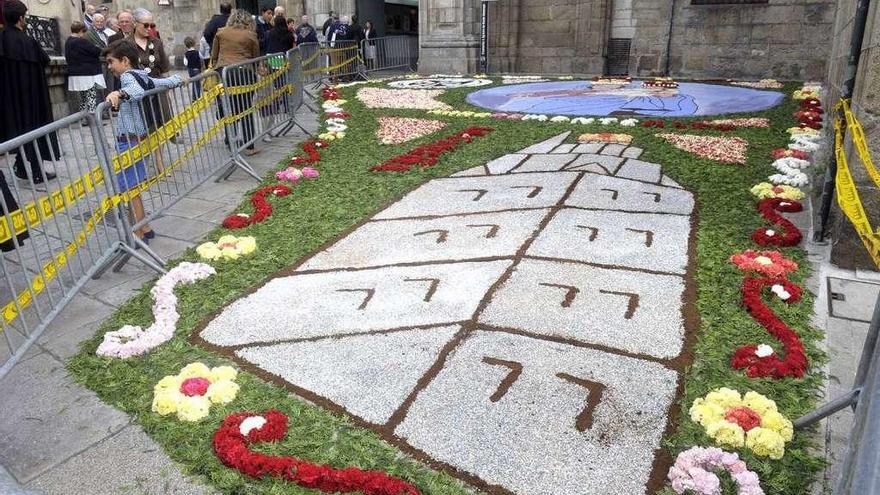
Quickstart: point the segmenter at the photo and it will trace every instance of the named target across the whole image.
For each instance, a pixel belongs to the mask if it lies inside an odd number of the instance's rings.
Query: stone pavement
[[[156,274],[133,260],[117,273],[109,271],[100,279],[90,281],[55,320],[36,344],[0,383],[0,439],[0,493],[90,494],[203,494],[212,491],[195,480],[187,478],[152,439],[126,414],[103,402],[91,391],[75,383],[65,370],[65,361],[77,352],[78,343],[93,336],[100,323]],[[243,193],[257,185],[254,179],[237,170],[229,180],[218,183],[208,181],[171,208],[166,215],[152,224],[158,235],[150,245],[161,256],[170,260],[197,243],[240,203]],[[272,142],[257,144],[262,153],[247,159],[261,176],[272,168],[304,139],[304,133],[295,129],[287,137],[273,138]],[[317,117],[303,108],[298,119],[311,133],[317,129]]]
[[[482,489],[495,485],[522,495],[593,493],[628,495],[643,492],[650,479],[662,479],[666,468],[654,461],[684,363],[685,334],[694,331],[691,251],[694,196],[663,175],[661,165],[638,160],[642,149],[616,144],[575,142],[569,131],[477,167],[422,184],[329,247],[227,307],[200,332],[201,339],[233,355],[244,368],[279,377],[329,409],[343,410],[410,454],[456,468],[452,473]],[[312,295],[297,305],[285,304],[292,292]]]

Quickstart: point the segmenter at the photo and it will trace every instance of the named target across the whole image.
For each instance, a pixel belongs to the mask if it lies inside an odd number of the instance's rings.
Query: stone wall
[[[876,0],[871,4],[861,50],[852,99],[852,109],[864,128],[869,149],[875,164],[880,165],[880,8]],[[856,1],[841,1],[837,9],[837,16],[833,28],[833,38],[827,75],[828,96],[825,106],[828,112],[838,100],[842,89],[849,51],[856,6]],[[877,269],[864,248],[854,229],[835,203],[833,211],[832,236],[832,262],[844,268]],[[848,162],[858,189],[859,195],[874,229],[880,227],[880,190],[867,174],[852,145],[851,141],[847,139],[847,152]]]
[[[490,72],[546,73],[579,73],[594,74],[602,72],[604,64],[603,51],[611,20],[609,8],[612,0],[500,0],[490,4],[489,14],[490,44]]]
[[[477,73],[478,67],[480,20],[480,2],[476,0],[420,0],[419,12],[420,53],[419,70],[422,74],[439,73]]]
[[[667,43],[670,39],[669,21],[672,16],[671,47],[668,64],[669,73],[676,76],[696,78],[741,78],[820,79],[824,76],[830,48],[828,37],[821,34],[830,32],[834,20],[836,0],[769,0],[769,4],[735,5],[692,5],[690,0],[676,0],[673,14],[671,0],[632,0],[632,12],[635,23],[635,34],[631,56],[630,73],[641,75],[663,75],[667,68]]]

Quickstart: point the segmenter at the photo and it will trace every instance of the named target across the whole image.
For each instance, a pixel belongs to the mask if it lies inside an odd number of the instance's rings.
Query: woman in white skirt
[[[94,112],[97,104],[97,90],[107,88],[100,61],[101,49],[95,45],[86,38],[87,29],[84,23],[79,21],[74,21],[71,25],[71,35],[65,43],[65,55],[68,65],[68,91],[79,93],[80,111]]]

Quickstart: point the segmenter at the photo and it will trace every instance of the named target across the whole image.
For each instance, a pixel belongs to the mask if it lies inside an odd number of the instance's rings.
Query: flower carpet
[[[775,108],[750,113],[672,120],[627,114],[601,118],[486,111],[466,103],[475,91],[531,85],[536,79],[439,76],[342,85],[324,90],[322,137],[299,145],[198,248],[188,251],[169,274],[148,286],[104,324],[69,365],[72,373],[101,397],[131,414],[176,461],[223,493],[504,494],[806,494],[819,461],[811,454],[812,432],[793,430],[792,420],[812,408],[821,378],[820,332],[810,326],[812,295],[802,287],[809,271],[798,230],[814,150],[823,145],[812,126],[821,124],[820,90],[812,86],[756,84],[788,95]],[[658,88],[679,87],[676,81],[657,79]]]

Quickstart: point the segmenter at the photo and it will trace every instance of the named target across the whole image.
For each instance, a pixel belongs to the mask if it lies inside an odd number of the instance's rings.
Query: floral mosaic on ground
[[[95,354],[115,358],[141,357],[174,338],[180,318],[175,286],[192,284],[194,291],[213,282],[211,276],[279,255],[265,229],[284,229],[274,209],[290,212],[299,190],[334,178],[321,167],[343,159],[375,184],[431,172],[472,147],[492,150],[449,177],[436,177],[410,191],[302,264],[221,309],[196,335],[212,350],[231,348],[227,356],[245,370],[255,369],[366,426],[385,425],[378,432],[383,439],[480,489],[495,488],[528,495],[572,491],[571,475],[581,490],[596,482],[634,493],[664,478],[673,492],[720,495],[728,477],[739,495],[774,493],[774,480],[759,479],[788,461],[786,447],[801,448],[782,396],[757,392],[809,377],[812,357],[785,307],[797,308],[805,297],[795,251],[804,236],[790,216],[801,212],[815,152],[823,146],[822,88],[809,82],[791,94],[797,104],[784,148],[759,148],[767,180],[745,186],[756,202],[739,214],[754,220],[736,244],[753,247],[711,256],[742,276],[720,281],[739,290],[738,304],[765,337],[742,339],[722,349],[724,370],[751,384],[741,392],[727,386],[701,387],[676,428],[699,428],[695,441],[673,447],[674,464],[654,457],[669,432],[663,430],[680,390],[690,332],[699,331],[681,315],[695,309],[692,257],[698,202],[724,198],[696,198],[643,151],[655,146],[722,163],[750,166],[748,132],[763,132],[774,140],[784,126],[775,116],[681,120],[570,116],[524,112],[482,111],[453,102],[472,88],[566,80],[570,77],[433,75],[357,82],[321,89],[321,131],[276,171],[249,198],[253,212],[230,214],[220,226],[255,235],[222,235],[195,248],[194,256],[214,264],[182,262],[160,277],[151,290],[154,323],[147,328],[131,325],[104,334]],[[377,469],[361,469],[321,451],[322,464],[284,452],[291,421],[300,435],[309,431],[308,418],[282,412],[284,404],[225,415],[242,392],[237,368],[184,361],[175,375],[153,378],[151,412],[166,422],[218,424],[210,443],[221,464],[253,480],[278,480],[320,492],[410,495],[433,493],[422,475],[384,459]],[[539,482],[541,467],[489,445],[502,445],[526,431],[546,434],[554,443],[533,451],[528,441],[509,447],[554,463],[574,452],[606,477],[599,481],[583,469]],[[508,125],[556,132],[522,148],[503,149],[492,144],[517,132]],[[599,431],[615,433],[596,444],[622,442],[624,464],[588,440]],[[551,390],[553,414],[537,414],[535,397],[522,395],[525,390]],[[354,160],[349,141],[370,147],[373,162]],[[729,82],[747,88],[781,89],[778,80]],[[390,148],[446,130],[431,142],[389,153]],[[679,83],[667,77],[643,82],[643,87],[675,89]],[[247,300],[247,317],[234,316],[220,332],[215,323],[238,309]],[[631,84],[631,78],[595,78],[593,86]],[[620,344],[607,328],[626,328],[631,341]],[[608,396],[636,415],[609,412]],[[652,328],[653,342],[642,342],[640,325]],[[571,388],[582,392],[568,404]],[[266,289],[289,283],[278,294]],[[749,167],[714,167],[728,172]],[[498,380],[488,370],[505,371]],[[623,416],[635,433],[625,432]]]

